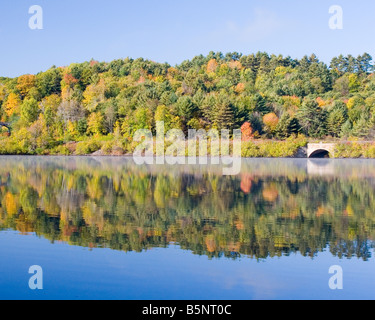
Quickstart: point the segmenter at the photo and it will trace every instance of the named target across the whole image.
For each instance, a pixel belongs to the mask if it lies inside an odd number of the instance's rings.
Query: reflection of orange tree
[[[249,174],[244,174],[242,175],[241,176],[241,189],[245,194],[249,194],[251,190],[252,184],[252,179],[253,179],[251,175]]]
[[[32,160],[10,163],[6,162],[0,169],[0,175],[9,173],[9,179],[0,189],[0,227],[17,229],[22,232],[35,232],[51,240],[62,240],[74,245],[104,247],[127,251],[140,251],[153,247],[164,247],[173,242],[196,253],[214,257],[224,256],[235,257],[241,254],[259,258],[299,252],[304,255],[313,255],[322,250],[330,243],[332,254],[347,256],[356,255],[367,259],[369,255],[369,242],[375,239],[375,216],[371,213],[375,210],[374,187],[370,180],[357,179],[309,178],[303,170],[292,168],[281,175],[268,172],[256,163],[257,169],[237,177],[226,177],[207,172],[180,172],[159,168],[158,172],[140,167],[133,166],[128,163],[97,162],[89,160],[65,160],[39,163]]]

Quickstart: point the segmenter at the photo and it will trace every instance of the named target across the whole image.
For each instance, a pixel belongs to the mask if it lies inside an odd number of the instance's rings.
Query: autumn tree
[[[95,111],[97,108],[99,103],[104,101],[105,97],[105,89],[106,89],[103,78],[101,79],[98,84],[93,84],[89,85],[83,93],[84,101],[83,99],[83,104],[88,111],[91,112]]]
[[[245,122],[241,127],[242,139],[244,141],[249,141],[249,140],[253,139],[253,130],[250,123],[249,122]]]
[[[164,124],[164,131],[167,132],[171,129],[172,129],[173,117],[173,116],[171,113],[169,108],[164,105],[159,105],[156,110],[155,115],[155,122],[163,122]]]
[[[31,75],[30,74],[26,75],[23,75],[17,78],[17,88],[23,97],[24,97],[28,94],[31,89],[35,87],[36,82],[36,78],[35,75]]]
[[[269,134],[273,134],[278,124],[279,120],[275,113],[267,113],[263,118],[263,122],[266,128],[266,130]]]
[[[21,113],[21,119],[23,119],[26,125],[28,125],[34,122],[38,117],[39,113],[39,108],[38,103],[34,98],[30,98],[24,100],[21,106],[21,110],[20,115]]]
[[[207,64],[207,73],[213,73],[217,70],[218,64],[216,60],[217,59],[211,59]]]
[[[4,106],[4,109],[6,113],[8,116],[13,116],[11,115],[19,113],[20,110],[19,109],[21,104],[21,100],[19,96],[20,95],[14,94],[16,93],[11,92],[8,96]]]
[[[40,104],[41,112],[43,113],[47,128],[50,128],[55,122],[57,115],[58,109],[62,101],[60,96],[56,94],[53,94],[47,97],[46,97],[42,100]]]
[[[87,132],[92,134],[95,135],[100,135],[104,133],[104,119],[103,115],[99,112],[95,112],[91,114],[90,113],[87,124]]]

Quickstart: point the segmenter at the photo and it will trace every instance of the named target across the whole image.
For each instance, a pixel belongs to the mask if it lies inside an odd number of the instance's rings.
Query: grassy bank
[[[335,154],[335,158],[359,158],[374,159],[375,157],[375,142],[341,142],[336,145]]]
[[[56,141],[52,139],[44,141],[42,144],[37,138],[31,138],[26,131],[24,135],[5,137],[0,137],[0,155],[60,155],[64,156],[101,155],[119,156],[132,154],[139,143],[119,136],[113,135],[86,137],[77,141]],[[282,141],[276,140],[256,140],[242,141],[241,150],[241,156],[245,158],[275,158],[304,157],[304,152],[300,152],[309,142],[307,138],[302,135],[298,136],[294,136]],[[375,142],[362,142],[358,141],[346,142],[336,141],[335,158],[375,158]],[[208,156],[217,155],[220,149],[220,145],[212,145],[208,141],[207,148]],[[169,150],[171,143],[165,142],[164,150],[167,155]],[[186,142],[185,155],[188,156],[188,142]],[[199,153],[198,146],[197,148],[197,156]],[[232,142],[229,149],[232,150]]]
[[[300,149],[306,146],[308,142],[306,138],[302,136],[298,137],[291,137],[284,141],[264,140],[256,141],[252,141],[242,142],[242,157],[251,158],[275,158],[296,157]]]
[[[80,155],[106,155],[119,156],[133,153],[139,142],[132,141],[115,135],[88,137],[79,141],[53,141],[52,139],[43,143],[25,134],[24,136],[18,136],[2,137],[0,140],[0,154],[5,155],[61,155],[65,156]],[[268,140],[260,140],[242,141],[241,157],[266,157],[271,158],[296,156],[300,148],[306,146],[308,142],[304,136],[292,137],[284,141]],[[220,145],[212,145],[208,141],[207,148],[207,153],[209,156],[214,155],[218,155]],[[171,146],[171,143],[165,142],[164,149],[166,154],[168,154],[168,150]],[[188,142],[186,142],[186,151],[185,155],[188,155]],[[233,147],[231,142],[230,147],[230,153]],[[197,154],[199,154],[199,147],[197,147]]]

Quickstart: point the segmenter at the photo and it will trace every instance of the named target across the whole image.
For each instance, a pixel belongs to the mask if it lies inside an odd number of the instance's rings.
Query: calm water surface
[[[0,157],[0,299],[213,299],[375,299],[374,239],[375,233],[375,160],[331,160],[261,159],[243,160],[241,173],[237,176],[222,176],[222,168],[215,166],[136,166],[132,159],[116,158],[78,158]],[[344,272],[344,289],[334,291],[329,288],[329,268],[333,265],[340,265]],[[43,268],[43,290],[30,290],[28,268],[37,264]]]

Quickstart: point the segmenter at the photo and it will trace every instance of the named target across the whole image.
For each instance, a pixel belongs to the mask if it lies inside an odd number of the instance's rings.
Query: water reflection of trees
[[[131,160],[118,159],[68,158],[0,158],[0,227],[14,229],[23,232],[34,232],[53,241],[64,241],[74,245],[89,247],[106,247],[126,251],[140,251],[154,247],[165,247],[174,242],[196,254],[212,257],[229,257],[234,258],[244,255],[255,258],[264,258],[291,254],[298,252],[306,256],[312,256],[328,248],[334,256],[369,259],[375,237],[375,214],[374,183],[375,171],[370,163],[360,164],[335,163],[334,171],[338,173],[327,177],[307,175],[306,162],[287,160],[254,160],[244,165],[240,176],[222,176],[219,168],[185,167],[136,167]]]

